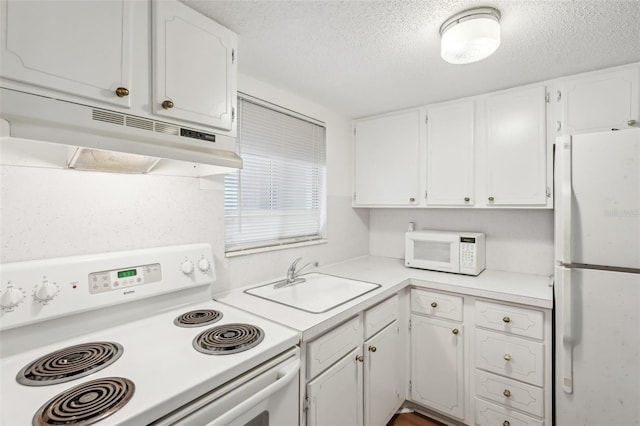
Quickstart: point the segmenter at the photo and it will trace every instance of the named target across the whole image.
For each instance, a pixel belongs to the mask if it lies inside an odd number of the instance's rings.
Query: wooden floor
[[[414,412],[410,413],[395,415],[386,426],[446,426],[438,421],[433,420]]]

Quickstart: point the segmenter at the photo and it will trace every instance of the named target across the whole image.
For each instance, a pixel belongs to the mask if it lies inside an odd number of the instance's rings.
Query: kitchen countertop
[[[402,259],[371,256],[365,256],[318,268],[313,271],[336,276],[380,284],[379,288],[324,313],[314,314],[253,296],[243,291],[268,282],[253,284],[245,287],[219,293],[214,295],[215,300],[237,307],[300,331],[302,341],[310,340],[336,325],[394,294],[407,286],[419,287],[457,293],[549,309],[553,308],[553,290],[551,277],[547,276],[490,270],[485,270],[478,277],[415,269],[405,267]]]

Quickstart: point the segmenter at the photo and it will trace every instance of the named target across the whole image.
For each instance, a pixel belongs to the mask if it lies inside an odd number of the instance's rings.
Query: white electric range
[[[257,424],[297,424],[299,352],[297,332],[254,315],[210,300],[210,284],[216,280],[212,253],[209,244],[189,245],[14,263],[0,264],[0,302],[2,309],[0,320],[0,423],[7,426],[38,425],[100,425]]]

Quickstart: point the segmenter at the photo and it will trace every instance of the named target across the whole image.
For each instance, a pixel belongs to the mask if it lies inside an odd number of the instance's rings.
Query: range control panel
[[[216,279],[211,244],[191,244],[186,245],[79,256],[0,264],[0,330],[7,329],[113,305],[212,284]]]
[[[88,284],[90,293],[94,294],[142,285],[151,283],[161,281],[162,277],[161,265],[158,263],[153,264],[108,271],[96,272],[89,274]]]

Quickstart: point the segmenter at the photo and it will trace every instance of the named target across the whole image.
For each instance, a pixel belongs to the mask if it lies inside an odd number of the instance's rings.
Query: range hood
[[[78,164],[85,164],[84,169],[92,169],[91,162],[95,159],[106,159],[119,167],[119,172],[143,172],[157,163],[156,158],[197,165],[218,166],[224,171],[242,168],[242,159],[234,152],[235,140],[231,137],[115,111],[27,93],[10,89],[0,88],[0,117],[9,123],[8,140],[24,141],[32,140],[77,147],[69,156],[67,166],[74,167]],[[119,159],[116,153],[127,154]],[[130,154],[143,157],[137,159]],[[114,155],[104,155],[110,151]]]

